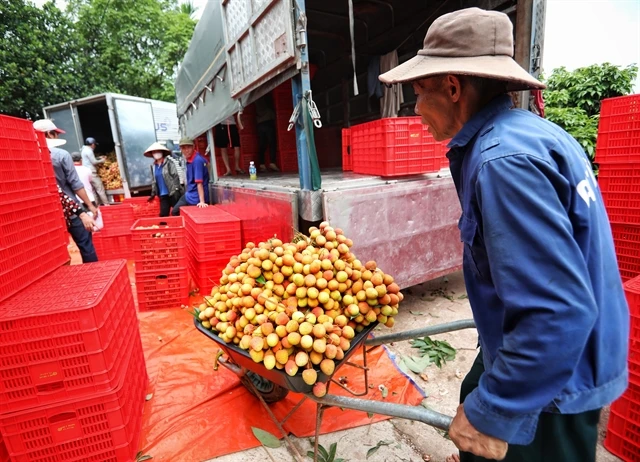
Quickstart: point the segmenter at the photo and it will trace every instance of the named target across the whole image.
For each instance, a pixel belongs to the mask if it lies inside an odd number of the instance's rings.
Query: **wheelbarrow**
[[[327,394],[322,399],[313,395],[312,388],[303,381],[300,374],[292,377],[277,369],[268,370],[260,363],[254,362],[247,352],[232,344],[227,344],[215,333],[203,327],[195,318],[193,322],[199,331],[217,343],[222,347],[216,358],[215,371],[220,364],[237,375],[245,387],[258,398],[281,433],[292,454],[298,462],[304,462],[303,458],[284,430],[283,425],[299,408],[308,398],[317,404],[314,450],[314,462],[317,462],[319,434],[324,411],[329,407],[337,407],[421,422],[447,432],[453,417],[419,406],[412,406]],[[407,331],[374,337],[369,336],[378,323],[372,323],[355,336],[344,358],[336,363],[335,371],[330,377],[318,371],[318,381],[327,382],[327,391],[330,385],[337,385],[354,396],[365,396],[369,391],[368,379],[367,352],[380,345],[475,327],[474,320],[461,320]],[[355,391],[334,377],[342,366],[356,367],[364,372],[364,391]],[[306,395],[282,420],[278,420],[271,410],[269,404],[283,399],[290,391]],[[358,348],[363,348],[363,365],[352,363],[349,359]]]

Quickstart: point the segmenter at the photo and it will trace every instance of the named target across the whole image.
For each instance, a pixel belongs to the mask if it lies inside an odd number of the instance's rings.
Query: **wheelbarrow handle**
[[[328,394],[321,398],[309,394],[308,397],[314,401],[321,404],[331,406],[362,411],[370,413],[383,415],[421,422],[439,429],[447,431],[452,421],[452,417],[420,406],[412,406],[353,398]]]
[[[455,331],[470,328],[476,328],[475,323],[472,318],[465,320],[461,320],[417,329],[369,338],[365,341],[366,346],[375,346],[388,343],[414,339],[432,335]]]

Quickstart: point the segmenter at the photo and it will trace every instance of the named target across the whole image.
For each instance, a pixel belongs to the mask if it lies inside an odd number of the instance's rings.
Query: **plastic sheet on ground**
[[[192,317],[182,309],[139,313],[141,335],[150,379],[148,400],[145,406],[140,450],[144,454],[152,456],[154,461],[191,462],[200,461],[259,446],[258,442],[250,428],[257,427],[281,437],[276,427],[259,401],[248,392],[233,373],[222,367],[214,372],[213,365],[219,347],[195,329]],[[423,400],[423,393],[410,379],[397,369],[385,348],[379,346],[367,355],[372,387],[366,399],[383,400],[378,385],[383,384],[388,390],[387,402],[417,405]],[[378,414],[370,418],[365,412],[331,408],[325,411],[321,432],[326,433],[368,424],[389,418]],[[316,404],[308,399],[283,426],[286,431],[298,437],[312,436],[315,430]],[[335,377],[346,376],[350,387],[355,390],[364,390],[362,370],[345,365],[337,371]],[[302,399],[303,395],[291,393],[283,400],[270,406],[274,413],[280,420]],[[362,354],[356,351],[350,360],[362,364]],[[332,384],[330,393],[347,395],[338,387]]]

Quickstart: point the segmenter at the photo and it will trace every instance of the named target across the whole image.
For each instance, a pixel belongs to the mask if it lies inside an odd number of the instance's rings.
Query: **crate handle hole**
[[[49,422],[52,424],[74,419],[76,418],[76,414],[73,412],[67,412],[59,414],[53,416],[49,418]]]
[[[41,394],[52,393],[64,388],[64,384],[63,380],[58,382],[50,383],[37,386],[38,393]]]

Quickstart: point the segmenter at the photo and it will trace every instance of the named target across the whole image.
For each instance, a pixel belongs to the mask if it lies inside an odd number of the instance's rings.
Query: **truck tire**
[[[276,384],[265,378],[261,377],[261,376],[250,371],[247,371],[245,375],[240,379],[242,384],[253,394],[255,395],[254,388],[267,403],[273,403],[283,399],[288,395],[289,390]]]

